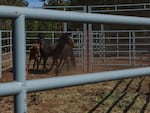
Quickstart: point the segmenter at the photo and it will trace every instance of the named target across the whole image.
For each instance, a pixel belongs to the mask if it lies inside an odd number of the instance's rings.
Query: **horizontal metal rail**
[[[18,93],[22,90],[22,83],[21,82],[13,81],[14,82],[4,83],[0,83],[0,96],[4,96],[12,94],[10,95],[14,95]]]
[[[91,7],[91,12],[100,12],[98,13],[102,12],[100,13],[105,12],[116,12],[131,11],[146,11],[150,10],[149,5],[150,7],[150,3],[143,3],[139,4],[125,4],[111,5],[103,5],[89,6],[90,9]]]
[[[21,7],[4,6],[0,6],[0,17],[3,18],[16,18],[20,15],[25,15],[25,18],[31,19],[46,20],[64,21],[71,21],[82,22],[95,23],[99,23],[116,24],[122,24],[139,25],[146,25],[146,26],[150,25],[150,18],[142,17],[124,16],[113,15],[103,14],[99,14],[85,13],[69,11],[62,11],[52,10],[36,9]]]
[[[130,69],[122,70],[112,71],[96,73],[84,74],[70,76],[58,77],[35,80],[28,80],[26,84],[27,84],[27,90],[28,92],[39,91],[51,89],[54,89],[68,87],[80,85],[90,84],[95,83],[108,81],[113,80],[123,79],[132,77],[141,76],[150,75],[150,67],[146,67],[144,68],[140,68]],[[13,82],[9,83],[1,83],[0,86],[0,96],[10,95],[18,93],[20,91],[21,91],[22,84],[19,82]],[[6,87],[7,85],[7,89]]]
[[[39,80],[32,80],[27,82],[27,89],[29,92],[34,91],[50,89],[61,88],[70,86],[74,86],[88,84],[96,83],[101,82],[113,80],[122,79],[133,77],[139,76],[148,75],[150,74],[150,67],[145,67],[147,68],[142,68],[132,69],[116,71],[104,72],[99,73],[85,74],[71,76],[61,77]],[[40,83],[42,84],[39,84]],[[45,87],[46,86],[48,87]]]

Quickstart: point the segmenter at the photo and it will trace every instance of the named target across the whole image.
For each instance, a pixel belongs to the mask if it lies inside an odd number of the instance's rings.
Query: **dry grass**
[[[30,93],[27,95],[28,109],[28,113],[150,113],[150,82],[150,77],[146,77],[138,78],[121,80],[106,82],[99,83],[90,85],[86,85],[61,89],[44,91],[35,93]],[[14,109],[13,102],[13,97],[9,96],[11,97],[0,97],[0,113],[13,113]],[[45,74],[30,73],[27,75],[27,79],[31,79],[44,78],[54,76],[54,74],[49,75]],[[8,72],[8,71],[3,73],[3,77],[0,81],[1,82],[12,81],[12,72]],[[121,69],[124,67],[96,67],[94,71],[104,71]],[[73,71],[62,71],[63,75],[70,76],[68,75],[83,73],[80,67],[77,70]]]
[[[45,112],[43,113],[134,113],[148,113],[150,112],[150,108],[149,101],[150,97],[149,92],[150,94],[149,85],[149,77],[145,77],[147,78],[141,78],[129,79],[118,81],[106,82],[97,84],[80,86],[76,87],[60,89],[58,90],[54,90],[43,92],[31,94],[28,95],[29,99],[28,106],[28,112],[31,113],[39,113],[43,111]],[[35,100],[33,101],[31,103],[31,100]]]
[[[150,90],[149,77],[144,77],[146,78],[139,78],[120,80],[116,81],[106,82],[90,85],[87,85],[75,87],[52,90],[28,94],[28,113],[134,113],[150,113],[150,103],[149,105],[150,98],[150,94],[149,96]],[[4,98],[0,98],[0,113],[12,113],[13,107],[13,101],[12,97],[2,97]]]

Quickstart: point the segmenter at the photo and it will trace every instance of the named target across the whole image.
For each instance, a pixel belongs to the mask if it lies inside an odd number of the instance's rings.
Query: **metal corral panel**
[[[102,31],[104,32],[97,31],[91,32],[92,36],[90,39],[92,43],[90,45],[91,58],[91,62],[92,66],[91,65],[92,70],[93,70],[95,66],[135,66],[133,67],[140,66],[149,66],[150,58],[149,60],[150,42],[150,31],[148,30],[134,30],[124,31],[120,30],[116,31],[111,30],[113,31]]]
[[[37,9],[18,7],[4,6],[0,6],[0,17],[3,18],[12,18],[14,19],[13,23],[14,27],[13,30],[13,34],[14,42],[13,40],[14,48],[14,54],[13,56],[14,62],[13,62],[14,79],[13,83],[1,83],[0,86],[0,93],[2,93],[2,95],[12,94],[13,96],[15,93],[14,106],[14,112],[17,113],[26,113],[27,111],[27,91],[37,91],[45,89],[58,88],[77,85],[87,84],[94,83],[111,80],[121,79],[140,76],[149,75],[150,73],[150,67],[127,70],[117,71],[98,73],[82,75],[71,76],[56,78],[42,79],[30,81],[26,81],[25,62],[25,18],[32,19],[47,20],[68,21],[77,21],[81,22],[98,23],[106,23],[121,24],[142,25],[150,25],[150,18],[139,17],[119,16],[112,15],[98,14],[79,13],[75,12],[69,12],[50,10]],[[12,89],[10,90],[5,90],[9,88],[12,88]],[[13,89],[15,89],[14,91],[12,90]]]

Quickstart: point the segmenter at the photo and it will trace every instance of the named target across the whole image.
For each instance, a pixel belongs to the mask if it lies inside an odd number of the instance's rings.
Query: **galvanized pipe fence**
[[[140,39],[140,38],[137,34],[139,33],[130,32],[130,30],[128,36],[126,35],[129,40],[129,41],[125,43],[130,43],[129,46],[125,45],[126,44],[117,44],[119,43],[120,37],[120,33],[113,33],[117,35],[115,36],[110,37],[112,41],[114,38],[118,38],[117,41],[119,41],[114,44],[109,43],[106,41],[106,45],[104,40],[110,40],[109,39],[104,36],[111,33],[106,33],[107,25],[103,24],[100,25],[100,29],[96,27],[97,28],[94,27],[95,25],[90,24],[86,24],[82,27],[88,31],[88,35],[89,35],[86,40],[86,50],[84,59],[86,66],[87,67],[83,69],[90,72],[94,71],[95,66],[135,66],[144,66],[149,65],[145,62],[148,61],[147,55],[144,56],[147,56],[143,59],[140,55],[140,58],[138,54],[142,53],[142,50],[140,50],[139,45],[140,44],[136,44],[137,40],[141,40]],[[128,16],[129,15],[137,15],[138,13],[143,14],[138,16],[149,16],[145,12],[150,10],[149,5],[150,7],[150,4],[148,3],[138,3],[136,4],[127,4],[107,5],[93,5],[84,6],[86,5],[80,6],[44,6],[43,8],[47,9],[51,9],[69,11],[83,12],[94,13],[102,13],[113,14],[117,12],[120,15],[126,15],[127,13],[125,12],[128,12]],[[108,58],[107,56],[112,53],[112,52],[117,54],[118,57],[114,57]],[[125,53],[130,55],[126,55],[124,58],[119,56],[119,54],[123,54]],[[65,32],[68,28],[67,29],[67,24],[65,21],[64,26],[64,30]],[[95,36],[98,38],[101,37],[101,39],[97,39],[96,38],[97,42],[94,41],[95,39],[94,35]],[[119,63],[119,59],[121,59],[125,61],[123,62]],[[145,50],[144,54],[147,53],[148,53],[147,49],[145,48]],[[114,28],[112,27],[116,28],[115,26],[111,25],[108,27]],[[95,30],[98,30],[96,29],[100,30],[99,33],[96,33]],[[94,56],[98,56],[101,58],[98,58],[95,59]],[[107,48],[112,48],[111,47],[115,50],[110,50]],[[144,46],[146,47],[146,45],[143,42],[143,48]],[[93,45],[93,43],[97,43],[96,44],[96,46]],[[141,60],[145,61],[144,63],[140,61]],[[107,58],[107,62],[104,61],[106,61],[105,58]],[[99,41],[100,43],[101,44],[97,44]],[[126,46],[126,49],[124,50],[122,49],[125,48]],[[98,48],[96,49],[94,49],[94,47]],[[122,28],[118,28],[116,29],[120,29]],[[122,40],[126,40],[124,39],[122,38]],[[116,47],[115,49],[115,45],[117,45]],[[126,32],[125,30],[124,34]],[[132,28],[135,29],[137,28]],[[102,32],[104,31],[105,33]],[[129,48],[128,50],[127,47]],[[96,59],[98,60],[97,62]]]
[[[12,31],[8,30],[0,30],[0,49],[1,47],[0,52],[0,59],[1,65],[0,63],[1,67],[0,65],[0,71],[1,69],[0,73],[3,73],[1,72],[9,69],[12,67]],[[3,75],[1,74],[0,74],[1,77]]]
[[[90,58],[88,59],[91,59],[91,70],[93,70],[95,66],[131,66],[135,67],[144,66],[149,66],[149,56],[150,48],[149,50],[150,44],[150,31],[148,30],[113,30],[107,31],[109,30],[105,30],[103,31],[95,31],[91,32],[90,39],[89,37],[90,43]]]
[[[92,5],[84,6],[86,5],[80,6],[45,6],[42,8],[49,9],[54,9],[67,11],[71,10],[69,11],[76,9],[76,11],[80,11],[87,12],[87,8],[90,12],[97,13],[116,12],[121,12],[136,11],[146,11],[150,10],[150,3],[136,3],[134,4],[123,4],[109,5],[111,4],[107,5]]]
[[[15,102],[14,100],[15,107],[14,112],[17,113],[26,113],[27,111],[27,92],[37,91],[44,90],[53,89],[72,86],[87,84],[90,84],[99,82],[126,78],[133,77],[148,75],[150,74],[150,67],[123,70],[106,72],[89,74],[60,77],[43,79],[33,80],[26,80],[25,63],[25,55],[26,51],[25,46],[26,42],[25,41],[25,19],[49,20],[62,21],[82,22],[87,23],[85,22],[92,23],[97,23],[118,24],[140,25],[150,25],[150,20],[149,18],[139,17],[123,16],[119,16],[102,14],[89,14],[85,13],[73,12],[65,11],[67,12],[61,11],[50,10],[36,9],[17,7],[5,6],[0,6],[0,17],[3,18],[9,18],[13,19],[13,61],[14,79],[12,82],[4,83],[0,83],[0,96],[13,95],[15,96]]]
[[[100,66],[128,66],[135,67],[144,66],[148,66],[150,61],[149,57],[150,45],[150,30],[104,30],[102,31],[95,31],[89,32],[89,37],[90,35],[89,42],[89,59],[88,57],[90,64],[90,72],[93,72],[95,67]],[[83,31],[66,31],[72,33],[74,41],[75,41],[76,45],[75,49],[74,47],[74,52],[76,59],[77,66],[79,66],[81,70],[86,72],[87,65],[87,56],[86,47],[87,43],[85,39],[86,39],[86,33]],[[2,68],[1,72],[13,67],[12,66],[12,31],[2,30],[0,30],[0,33],[3,34],[1,42],[2,44],[1,48],[2,48],[2,56],[1,60],[2,64],[1,68]],[[45,38],[51,42],[51,43],[55,43],[58,39],[58,36],[64,31],[26,31],[26,46],[27,60],[28,58],[28,54],[30,51],[30,49],[35,41],[39,40],[38,34],[40,33],[45,34]],[[5,37],[5,33],[9,33],[10,35],[9,37]],[[8,41],[9,43],[5,42]]]

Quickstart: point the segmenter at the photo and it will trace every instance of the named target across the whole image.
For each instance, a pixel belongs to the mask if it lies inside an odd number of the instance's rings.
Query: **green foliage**
[[[29,20],[27,20],[26,23],[26,30],[31,31],[49,31],[54,30],[52,31],[57,30],[57,26],[55,22],[45,21]]]
[[[38,0],[44,3],[44,6],[62,6],[77,5],[75,6],[84,5],[95,5],[116,4],[133,3],[141,3],[141,0],[125,0],[127,1],[121,0],[48,0]],[[63,26],[63,24],[62,22],[58,22],[42,21],[30,20],[26,20],[26,30],[30,30],[35,31],[40,30],[44,31],[44,30],[48,31],[53,30],[62,30]],[[28,6],[28,2],[25,0],[0,0],[0,5],[4,5],[19,6]],[[0,29],[11,29],[12,24],[11,26],[12,21],[7,19],[4,20],[0,19]],[[81,29],[82,31],[82,24],[78,23],[68,23],[68,30],[72,30]],[[139,13],[133,12],[133,14],[130,14],[130,12],[126,12],[128,13],[124,13],[124,15],[140,15]],[[143,0],[142,3],[147,3],[150,1],[148,0]],[[143,15],[149,15],[149,12],[147,12]],[[142,14],[144,13],[140,13]],[[116,28],[115,26],[114,28]]]
[[[25,6],[25,5],[22,0],[0,0],[0,5],[4,5],[13,6]],[[11,26],[12,21],[8,19],[0,19],[0,29],[6,29],[10,30],[12,25]]]
[[[5,5],[18,6],[24,6],[24,4],[22,0],[0,0],[0,5]]]
[[[109,5],[116,4],[124,4],[127,3],[125,4],[136,3],[149,3],[149,0],[141,0],[143,1],[139,0],[70,0],[70,4],[73,5],[102,5],[111,4]]]
[[[70,5],[70,2],[67,0],[63,1],[65,0],[49,0],[48,5],[49,6],[63,6]]]

